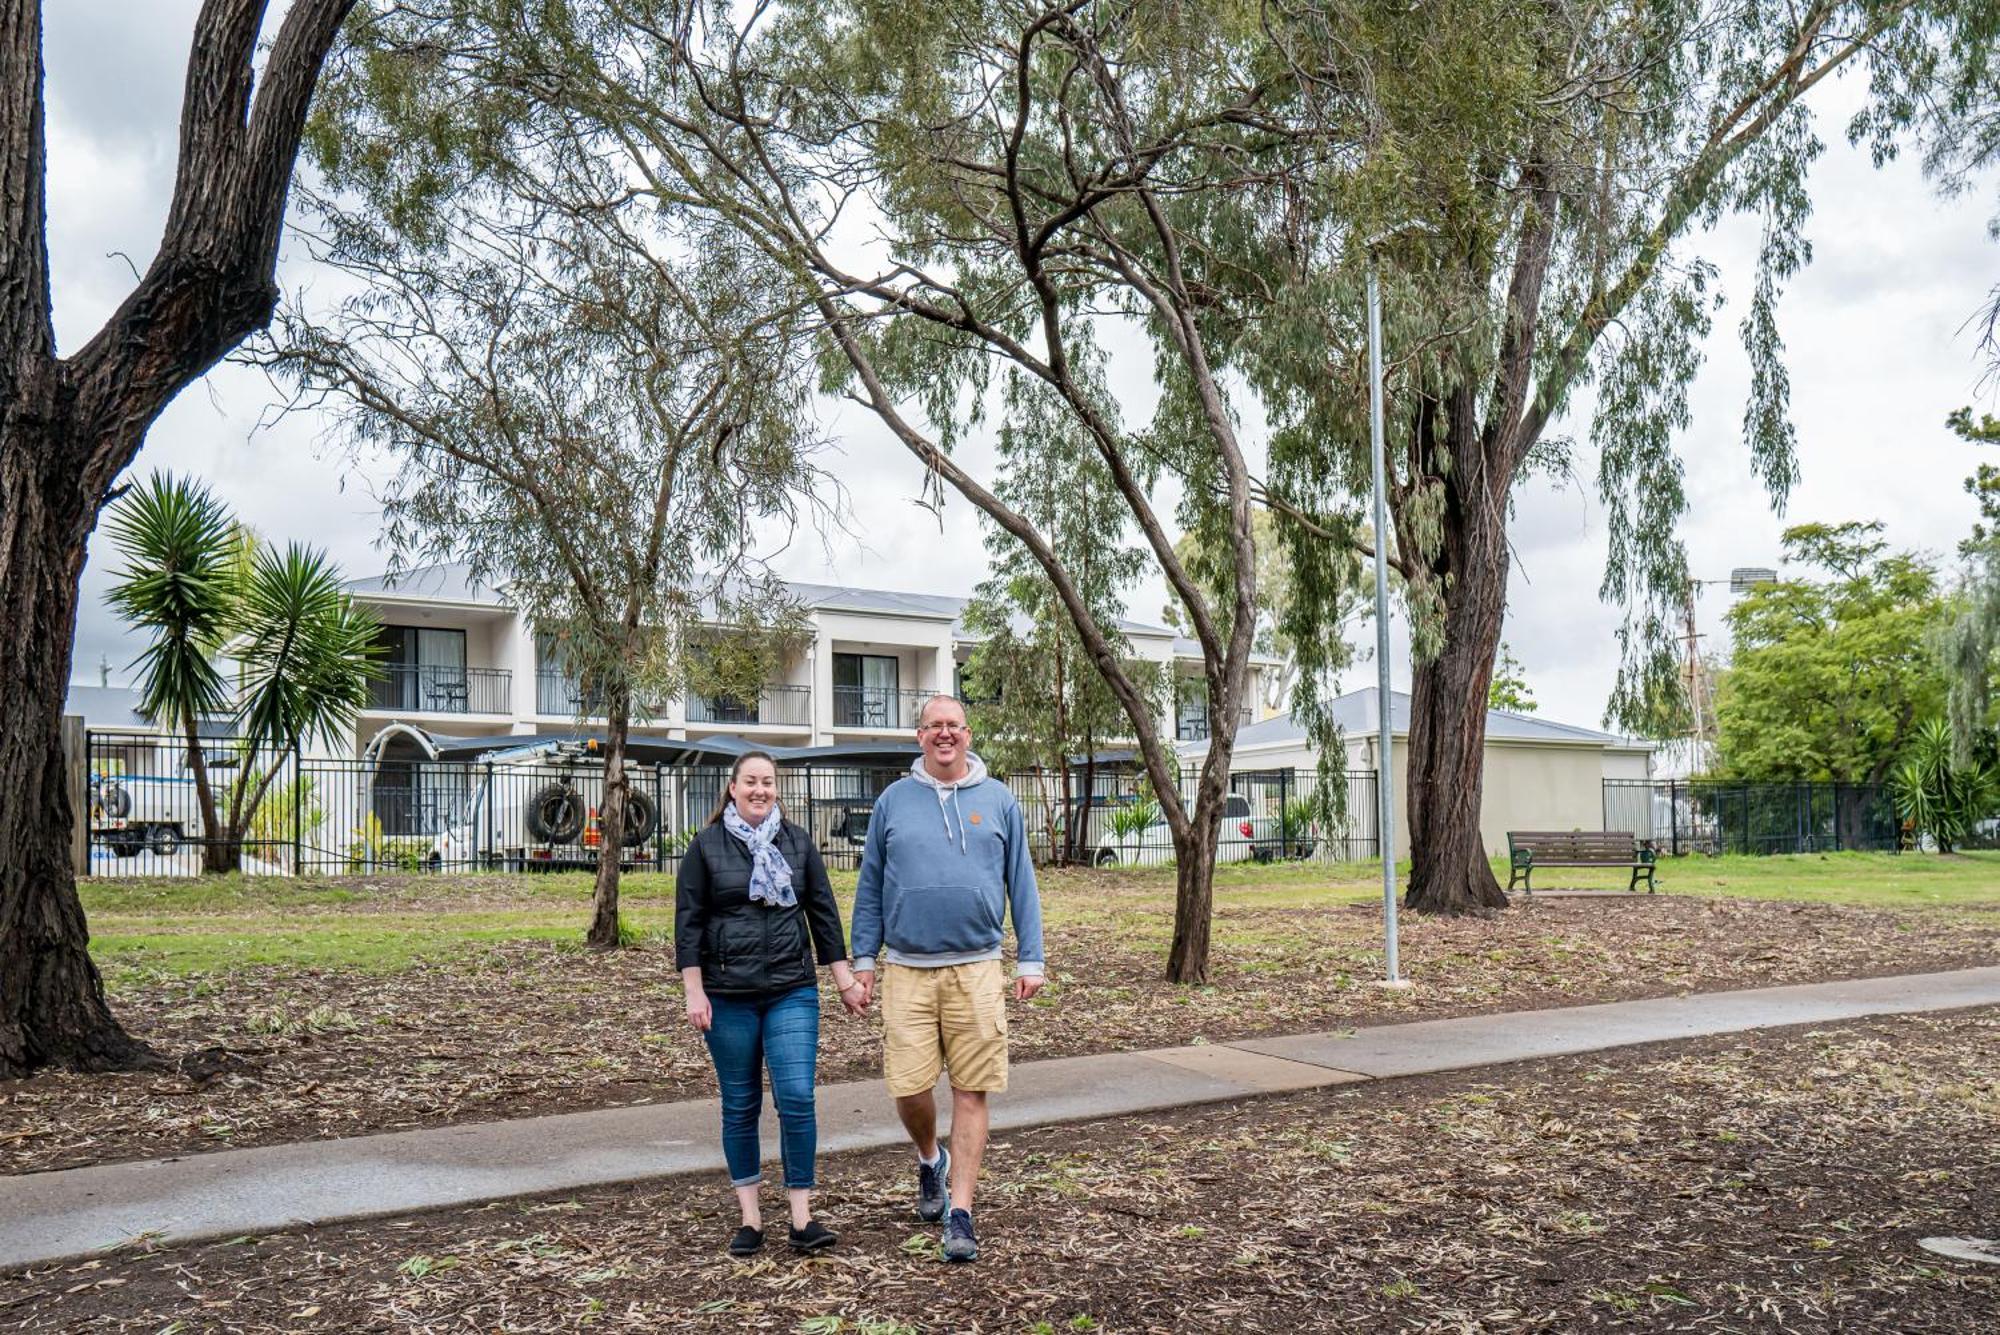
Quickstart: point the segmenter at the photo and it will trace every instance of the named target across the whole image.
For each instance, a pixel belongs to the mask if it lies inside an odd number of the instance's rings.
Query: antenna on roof
[[[110,673],[107,656],[101,654],[99,666],[100,687],[108,688]]]

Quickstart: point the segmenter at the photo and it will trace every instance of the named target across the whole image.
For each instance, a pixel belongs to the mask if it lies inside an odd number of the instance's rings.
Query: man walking
[[[987,778],[984,764],[969,750],[971,738],[962,703],[940,694],[924,703],[917,731],[922,754],[877,800],[867,833],[852,920],[854,973],[873,997],[878,951],[883,956],[880,982],[885,1032],[884,1075],[900,1118],[919,1154],[918,1217],[931,1222],[947,1216],[942,1249],[948,1261],[971,1261],[978,1255],[971,1206],[988,1133],[988,1095],[1007,1087],[1007,987],[1001,963],[1003,913],[1011,911],[1018,948],[1013,997],[1026,1001],[1043,985],[1044,960],[1039,901],[1022,812],[1005,784]],[[941,1071],[948,1071],[954,1096],[949,1151],[938,1143],[934,1087]]]

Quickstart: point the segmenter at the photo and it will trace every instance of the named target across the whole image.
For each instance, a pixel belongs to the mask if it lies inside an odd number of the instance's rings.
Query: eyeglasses
[[[943,733],[947,732],[961,734],[969,733],[969,726],[965,724],[945,721],[936,721],[920,725],[918,730],[922,732]]]

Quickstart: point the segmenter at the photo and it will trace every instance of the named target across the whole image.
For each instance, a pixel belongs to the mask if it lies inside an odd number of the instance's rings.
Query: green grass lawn
[[[115,986],[131,978],[211,972],[253,964],[392,972],[422,958],[470,952],[506,940],[579,941],[593,885],[587,874],[513,876],[409,876],[323,881],[244,877],[86,880],[81,890],[92,928],[94,953]],[[1947,909],[2000,903],[2000,853],[1984,852],[1951,857],[1855,853],[1785,857],[1685,858],[1662,863],[1659,888],[1667,893],[1843,903],[1870,907]],[[1112,926],[1135,944],[1164,944],[1171,933],[1172,869],[1051,872],[1044,878],[1047,930]],[[1266,910],[1374,903],[1381,892],[1378,862],[1321,866],[1236,864],[1217,870],[1217,948],[1237,944],[1230,928],[1231,908]],[[673,877],[645,872],[624,878],[620,903],[627,930],[650,942],[665,943],[672,934]],[[1624,888],[1624,872],[1550,868],[1539,875],[1545,887]],[[844,910],[851,902],[853,873],[834,873]]]

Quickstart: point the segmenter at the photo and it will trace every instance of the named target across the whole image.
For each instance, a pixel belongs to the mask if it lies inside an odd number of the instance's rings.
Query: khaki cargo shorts
[[[885,1031],[884,1074],[891,1095],[901,1097],[923,1093],[934,1086],[941,1071],[949,1071],[951,1087],[959,1091],[1004,1092],[1008,1080],[1006,982],[1002,961],[992,960],[937,968],[918,968],[884,962],[881,980],[881,1000]]]

